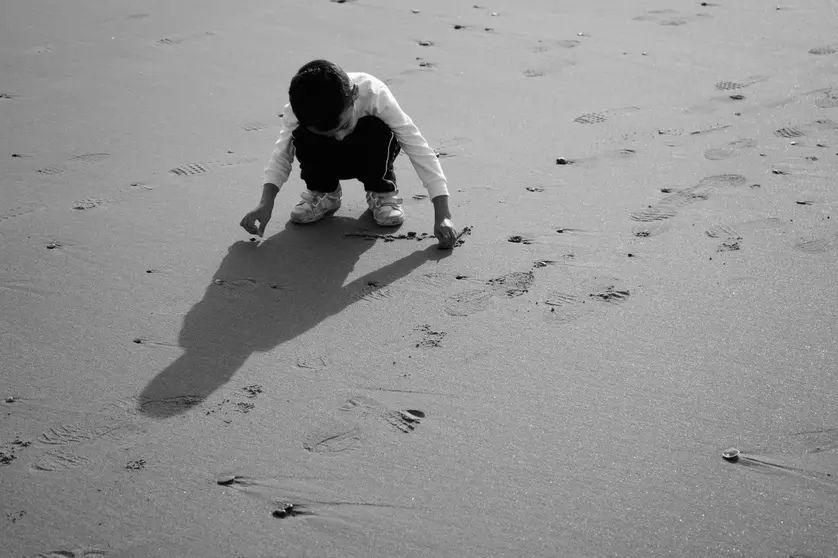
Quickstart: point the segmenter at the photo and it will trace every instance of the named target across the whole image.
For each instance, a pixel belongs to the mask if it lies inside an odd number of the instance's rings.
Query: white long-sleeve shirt
[[[436,155],[411,119],[401,108],[387,86],[375,77],[365,73],[348,73],[349,78],[359,88],[359,95],[354,104],[356,117],[374,116],[383,121],[393,132],[402,149],[407,155],[429,195],[430,200],[439,195],[448,195],[447,181]],[[265,172],[265,182],[281,188],[289,177],[295,155],[292,133],[300,125],[289,104],[284,107],[282,119],[282,128]]]

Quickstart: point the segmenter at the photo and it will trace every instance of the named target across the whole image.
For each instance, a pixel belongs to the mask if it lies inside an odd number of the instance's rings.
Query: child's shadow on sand
[[[206,398],[231,379],[253,353],[268,351],[304,333],[349,306],[372,288],[380,288],[407,275],[427,261],[445,258],[451,252],[439,250],[435,243],[343,286],[361,254],[373,246],[374,242],[357,238],[344,238],[342,234],[360,229],[356,219],[335,217],[313,226],[287,225],[285,229],[262,243],[240,241],[233,244],[207,288],[204,297],[185,316],[177,343],[186,352],[149,382],[139,398],[139,410],[149,416],[164,418],[180,414]],[[368,285],[374,278],[375,286]]]

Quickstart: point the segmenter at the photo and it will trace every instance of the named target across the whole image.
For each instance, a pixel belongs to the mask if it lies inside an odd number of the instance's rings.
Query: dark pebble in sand
[[[254,237],[251,237],[250,240],[250,242],[255,242],[258,240]]]
[[[455,30],[458,30],[465,29],[465,26],[459,24],[455,24],[454,27]]]
[[[15,402],[15,398],[11,396],[10,396],[5,399],[6,404],[7,403],[11,403]]]
[[[630,258],[634,257],[634,254],[633,253],[629,253],[626,255]]]
[[[745,98],[745,96],[740,94],[733,94],[735,95],[730,95],[729,98],[733,100],[744,100]]]
[[[141,338],[136,338],[132,341],[136,344],[140,344],[144,343],[144,340]]]
[[[561,165],[565,165],[569,164],[569,160],[565,158],[561,157],[560,157],[556,159],[556,164]]]
[[[236,479],[236,475],[221,475],[216,480],[216,484],[224,486],[233,484]]]
[[[58,244],[51,242],[46,245],[46,248],[51,250],[57,248],[58,246]]]
[[[468,276],[462,275],[456,275],[455,279],[460,280],[464,279]]]
[[[557,231],[555,232],[562,234],[560,233],[564,233],[564,229],[560,228],[555,230]]]

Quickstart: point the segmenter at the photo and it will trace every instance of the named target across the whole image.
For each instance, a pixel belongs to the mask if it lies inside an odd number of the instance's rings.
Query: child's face
[[[334,138],[341,141],[352,132],[357,124],[357,117],[355,113],[355,101],[358,96],[357,85],[354,91],[350,103],[341,115],[338,126],[331,130],[327,131],[320,130],[311,126],[306,127],[308,130],[315,134]]]

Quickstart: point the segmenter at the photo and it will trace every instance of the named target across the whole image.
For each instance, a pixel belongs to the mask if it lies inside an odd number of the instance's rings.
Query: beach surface
[[[0,26],[0,512],[2,557],[762,556],[824,558],[838,556],[838,187],[838,2],[826,0],[692,2],[520,0],[481,4],[440,0],[107,2],[4,2]],[[433,208],[408,159],[395,163],[408,219],[398,231],[375,226],[359,183],[347,180],[338,214],[312,226],[293,226],[287,218],[303,187],[296,164],[263,238],[252,238],[238,223],[258,201],[291,76],[315,57],[383,79],[438,154],[449,182],[454,223],[471,231],[453,251],[439,250],[432,238]]]

